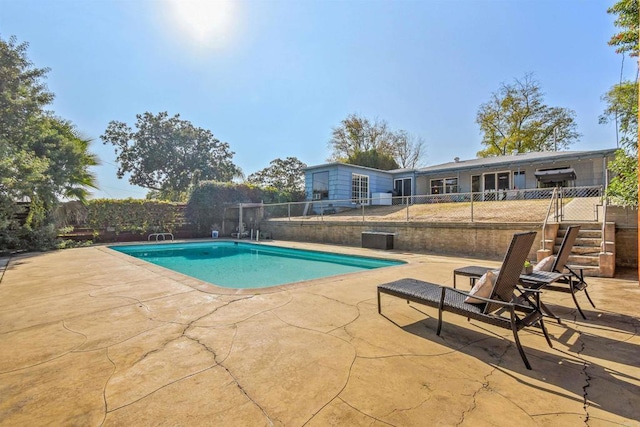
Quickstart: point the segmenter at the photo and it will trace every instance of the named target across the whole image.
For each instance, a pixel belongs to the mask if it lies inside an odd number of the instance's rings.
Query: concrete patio
[[[214,287],[99,246],[19,256],[9,259],[0,282],[0,425],[146,426],[151,425],[289,426],[364,425],[519,425],[604,426],[639,425],[640,413],[640,288],[636,277],[609,279],[589,278],[589,290],[597,308],[592,310],[584,295],[578,295],[589,320],[579,319],[569,293],[545,292],[542,300],[564,319],[562,323],[546,322],[554,347],[549,349],[539,329],[522,330],[521,339],[534,370],[525,370],[510,332],[446,313],[442,336],[435,335],[436,310],[383,295],[383,318],[376,310],[376,285],[404,277],[418,278],[451,286],[453,269],[467,265],[498,265],[487,261],[420,254],[284,242],[277,245],[401,259],[409,264],[257,291],[237,291]]]

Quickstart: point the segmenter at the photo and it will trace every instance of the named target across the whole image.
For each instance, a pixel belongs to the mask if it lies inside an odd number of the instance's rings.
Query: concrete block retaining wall
[[[261,234],[268,233],[275,239],[294,241],[334,244],[361,247],[361,233],[365,231],[394,232],[394,249],[401,250],[501,260],[514,233],[526,231],[539,231],[529,256],[529,260],[536,261],[536,251],[541,248],[540,225],[534,224],[441,223],[411,223],[377,222],[356,223],[339,221],[277,221],[271,220],[260,223]],[[616,224],[616,267],[638,267],[638,233],[636,217]]]
[[[637,268],[638,264],[638,209],[624,208],[610,205],[607,209],[607,220],[615,223],[616,267],[633,267]]]
[[[261,234],[270,234],[273,239],[280,240],[334,244],[361,247],[361,233],[365,231],[387,232],[395,233],[393,249],[420,252],[433,253],[499,260],[503,258],[514,233],[528,231],[539,231],[528,258],[532,261],[536,261],[536,252],[540,247],[540,224],[494,224],[472,223],[412,223],[374,222],[358,223],[338,221],[278,221],[270,220],[261,222],[260,226]]]

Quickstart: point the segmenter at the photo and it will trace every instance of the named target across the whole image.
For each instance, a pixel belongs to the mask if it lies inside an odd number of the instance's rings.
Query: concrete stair
[[[567,263],[572,269],[582,269],[585,276],[600,277],[607,274],[601,269],[602,235],[602,223],[575,223],[581,227]],[[615,225],[612,223],[607,223],[606,234],[606,251],[615,254]],[[556,237],[554,241],[554,248],[553,252],[557,253],[560,245],[568,227],[575,224],[561,223],[559,226]]]

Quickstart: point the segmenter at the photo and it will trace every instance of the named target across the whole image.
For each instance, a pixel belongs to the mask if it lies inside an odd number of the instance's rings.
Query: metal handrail
[[[551,208],[553,205],[554,201],[557,196],[557,188],[554,188],[552,196],[550,200],[549,206],[542,227],[542,236],[541,240],[542,250],[546,250],[545,243],[545,232],[548,220],[550,214]]]
[[[602,239],[601,246],[601,252],[605,253],[607,252],[606,243],[607,242],[605,234],[606,234],[607,210],[608,200],[606,193],[603,197],[603,219],[601,229],[601,235]]]

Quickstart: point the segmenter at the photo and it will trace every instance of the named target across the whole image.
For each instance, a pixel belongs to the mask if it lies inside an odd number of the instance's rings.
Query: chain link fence
[[[395,197],[390,194],[382,194],[375,198],[352,200],[323,200],[263,205],[262,216],[263,220],[332,221],[371,221],[408,222],[412,221],[431,222],[487,222],[534,223],[572,221],[602,221],[602,206],[603,188],[599,187],[550,188],[519,190],[505,190],[486,192],[407,196]]]

